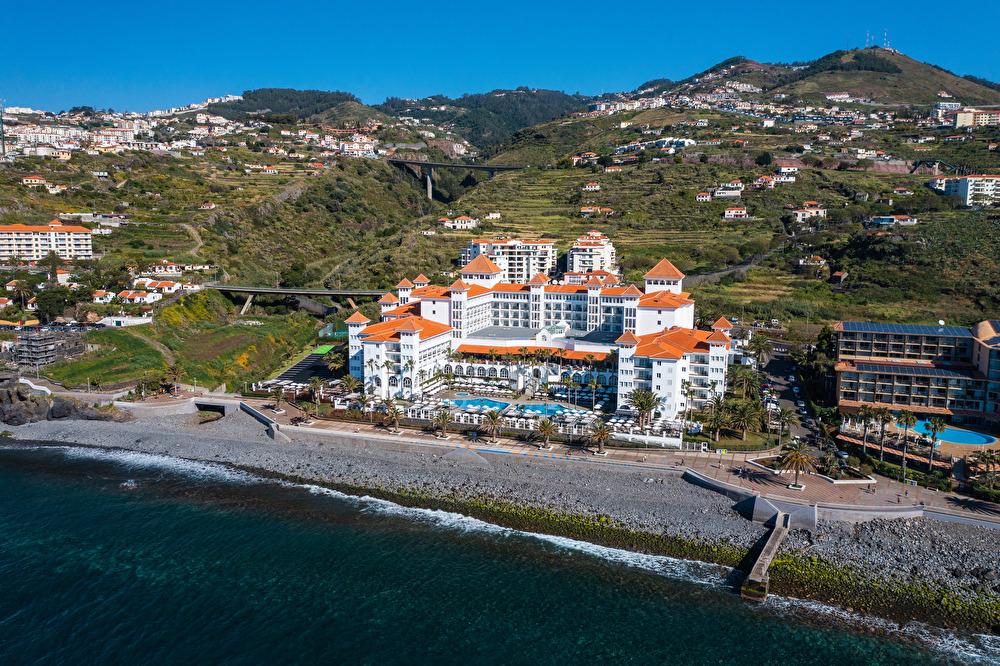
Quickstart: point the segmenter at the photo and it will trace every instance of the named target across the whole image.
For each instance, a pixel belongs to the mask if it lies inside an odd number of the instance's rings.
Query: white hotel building
[[[15,259],[30,261],[38,261],[53,252],[64,260],[92,259],[92,232],[87,227],[62,224],[59,220],[53,220],[47,225],[26,225],[22,224],[0,225],[0,262]]]
[[[620,408],[627,393],[639,387],[653,390],[661,399],[660,414],[673,419],[685,410],[685,385],[694,388],[693,407],[701,407],[711,396],[724,393],[730,342],[727,323],[721,319],[713,330],[694,330],[694,303],[682,289],[683,274],[665,258],[646,274],[643,291],[634,285],[606,284],[596,278],[583,285],[551,284],[548,276],[540,272],[526,282],[506,281],[503,270],[485,255],[479,255],[461,269],[460,278],[448,287],[433,285],[421,274],[412,282],[403,278],[396,290],[381,297],[381,322],[373,323],[358,312],[346,320],[349,334],[349,369],[376,397],[418,397],[441,373],[477,377],[504,383],[514,390],[571,379],[582,384],[594,376],[600,385],[618,390]]]
[[[473,239],[463,250],[460,257],[460,263],[465,266],[479,256],[484,255],[501,269],[503,282],[527,282],[539,273],[551,274],[556,268],[557,254],[554,241],[548,240],[529,240],[506,238],[497,239]]]
[[[931,179],[928,184],[931,188],[939,191],[946,196],[958,196],[965,207],[1000,205],[1000,175],[987,175],[981,174],[956,177],[945,177]]]
[[[607,236],[595,230],[593,230],[576,240],[567,255],[567,272],[580,273],[603,271],[610,273],[617,273],[617,260],[616,251],[612,242]]]

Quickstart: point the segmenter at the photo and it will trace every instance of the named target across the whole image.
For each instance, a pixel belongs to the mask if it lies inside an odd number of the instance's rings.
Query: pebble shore
[[[261,425],[239,411],[217,421],[198,426],[194,415],[145,417],[126,423],[91,421],[46,421],[12,428],[17,439],[116,448],[254,468],[324,483],[472,498],[488,497],[572,514],[606,515],[625,527],[692,540],[750,548],[766,530],[738,515],[726,497],[683,481],[679,474],[573,462],[475,453],[459,447],[450,451],[416,447],[388,447],[378,444],[282,443],[269,439]],[[1000,531],[923,519],[868,522],[863,524],[823,523],[815,533],[792,532],[782,549],[852,567],[874,580],[927,580],[964,596],[1000,593]]]

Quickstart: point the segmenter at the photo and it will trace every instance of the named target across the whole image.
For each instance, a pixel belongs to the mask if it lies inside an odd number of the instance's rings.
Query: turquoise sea
[[[724,569],[507,530],[453,514],[406,509],[378,500],[352,498],[316,488],[277,483],[219,467],[138,454],[24,445],[0,449],[0,664],[566,664],[589,663],[685,664],[920,664],[954,660],[988,662],[990,649],[983,641],[912,629],[889,636],[862,633],[861,629],[887,625],[871,618],[859,620],[817,605],[775,598],[762,607],[743,604],[726,586]]]

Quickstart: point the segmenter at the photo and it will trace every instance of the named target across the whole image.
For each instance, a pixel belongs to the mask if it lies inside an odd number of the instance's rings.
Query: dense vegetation
[[[208,107],[210,112],[232,119],[243,119],[252,115],[275,114],[286,115],[302,120],[321,113],[346,102],[359,102],[358,98],[351,93],[336,91],[300,90],[281,88],[262,88],[262,89],[244,91],[242,100],[212,104]]]
[[[420,110],[414,110],[412,101],[396,98],[390,98],[377,108],[391,115],[411,115],[453,127],[473,144],[484,148],[506,141],[519,129],[547,121],[583,107],[587,98],[558,91],[535,90],[522,87],[515,90],[498,90],[483,94],[468,94],[455,99],[440,95],[419,100]],[[445,110],[432,110],[428,107],[445,106]]]

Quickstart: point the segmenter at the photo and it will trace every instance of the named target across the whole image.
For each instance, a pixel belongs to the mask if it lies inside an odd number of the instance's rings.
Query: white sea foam
[[[47,446],[30,448],[61,448],[67,457],[113,462],[132,469],[151,468],[185,476],[190,478],[231,482],[262,482],[264,479],[222,464],[184,459],[165,455],[137,452],[124,450],[69,446],[52,447]]]
[[[294,484],[316,494],[326,495],[354,503],[363,509],[386,515],[400,516],[456,531],[488,534],[504,538],[523,538],[541,541],[561,549],[577,552],[614,563],[657,573],[667,577],[708,586],[721,586],[726,575],[731,572],[731,568],[708,563],[640,553],[595,544],[564,537],[524,531],[500,526],[457,513],[439,510],[405,507],[386,500],[366,496],[358,497],[320,486],[307,484]]]
[[[923,644],[942,657],[972,664],[1000,664],[1000,636],[978,634],[966,637],[958,636],[944,629],[914,621],[901,624],[881,617],[866,615],[820,602],[770,594],[763,607],[783,615],[811,616],[823,618],[832,618],[847,626],[861,627],[888,636],[895,636]]]

